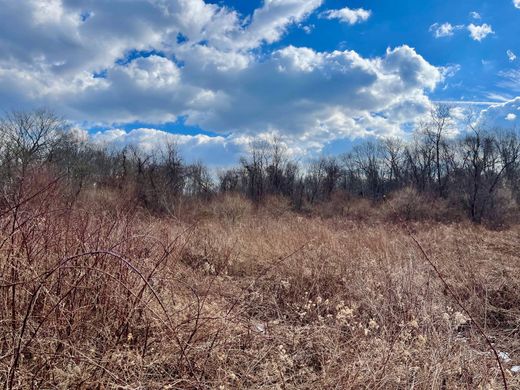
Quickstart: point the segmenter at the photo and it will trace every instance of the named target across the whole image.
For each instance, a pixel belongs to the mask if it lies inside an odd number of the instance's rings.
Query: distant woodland
[[[175,144],[171,143],[153,153],[147,153],[133,145],[117,150],[98,147],[85,140],[79,140],[68,129],[67,123],[50,111],[14,112],[5,115],[0,122],[0,183],[6,196],[13,191],[27,172],[45,167],[67,182],[69,190],[76,195],[87,189],[102,188],[123,191],[140,205],[153,211],[173,213],[182,198],[208,198],[220,193],[238,193],[259,204],[272,195],[286,198],[295,210],[305,210],[333,199],[365,199],[375,202],[380,202],[400,192],[409,201],[422,197],[439,201],[436,207],[445,209],[445,217],[464,215],[476,223],[486,222],[501,225],[517,213],[520,200],[520,137],[517,129],[490,129],[479,126],[473,118],[467,118],[463,127],[452,118],[450,107],[439,104],[431,113],[429,121],[421,124],[407,140],[392,138],[365,141],[341,156],[317,157],[305,165],[290,159],[281,138],[251,142],[248,153],[241,158],[236,167],[213,174],[203,164],[185,164]]]

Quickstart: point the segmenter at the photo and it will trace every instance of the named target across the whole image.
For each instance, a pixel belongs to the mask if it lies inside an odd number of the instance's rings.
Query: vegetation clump
[[[428,126],[408,145],[389,140],[366,144],[340,159],[320,159],[304,170],[288,159],[280,142],[257,144],[236,169],[220,173],[217,184],[201,164],[185,164],[172,144],[154,156],[134,148],[106,151],[75,138],[60,119],[46,111],[11,114],[1,122],[0,198],[0,381],[6,389],[47,388],[252,389],[381,388],[499,388],[505,382],[511,388],[520,387],[519,364],[520,289],[518,204],[519,142],[515,133],[487,132],[476,129],[459,139],[446,138],[442,128]]]

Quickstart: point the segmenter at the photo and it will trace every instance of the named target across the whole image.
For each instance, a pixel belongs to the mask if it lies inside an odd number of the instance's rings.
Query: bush
[[[230,221],[234,223],[241,220],[246,216],[250,215],[253,211],[253,206],[251,202],[243,196],[238,194],[222,194],[213,201],[206,210],[209,214],[214,216],[220,220]]]
[[[383,202],[379,208],[362,199],[337,199],[325,207],[345,213],[327,218],[301,216],[286,210],[288,205],[276,198],[257,206],[239,196],[220,196],[203,203],[185,203],[182,210],[198,209],[186,218],[205,217],[198,223],[144,212],[115,191],[87,191],[74,202],[69,202],[62,187],[56,184],[13,210],[0,208],[0,356],[0,383],[8,383],[6,389],[45,388],[175,388],[182,389],[237,388],[285,388],[289,389],[348,388],[474,388],[476,383],[497,389],[501,374],[484,340],[447,294],[402,227],[373,217],[390,206]],[[517,361],[516,341],[511,332],[519,322],[520,276],[511,266],[517,259],[518,226],[500,233],[469,225],[417,223],[417,239],[422,242],[453,290],[478,323],[484,324],[499,349],[510,353],[514,362],[503,364],[507,370]],[[429,215],[420,208],[422,196],[407,192],[388,201],[399,202],[410,217]],[[52,174],[26,178],[25,196],[46,188]],[[520,387],[520,376],[509,374],[510,388]],[[344,220],[370,215],[369,222]],[[263,207],[284,212],[281,217]]]
[[[437,221],[459,221],[461,218],[461,213],[451,206],[449,201],[445,199],[435,198],[426,194],[420,193],[412,187],[408,187],[395,192],[390,195],[388,200],[383,207],[388,218],[393,221],[399,220],[414,221],[428,220]]]
[[[489,204],[484,210],[482,219],[484,224],[489,227],[495,229],[499,229],[506,228],[519,221],[520,214],[518,205],[511,191],[506,188],[499,188],[489,199]]]

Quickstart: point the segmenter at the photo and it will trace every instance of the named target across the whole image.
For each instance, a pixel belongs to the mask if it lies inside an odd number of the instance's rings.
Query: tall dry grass
[[[78,199],[67,196],[59,181],[48,187],[49,179],[39,175],[27,180],[15,198],[3,204],[0,214],[0,379],[6,389],[132,388],[153,389],[348,389],[352,388],[401,389],[499,388],[503,385],[499,367],[484,338],[455,302],[459,299],[499,352],[508,352],[510,362],[501,354],[509,388],[520,388],[520,375],[510,370],[520,363],[520,227],[497,232],[465,223],[414,222],[407,226],[381,217],[377,223],[349,217],[350,210],[329,217],[296,214],[273,198],[270,207],[254,207],[240,197],[222,198],[199,204],[188,220],[150,215],[114,193],[96,189]],[[456,296],[452,297],[407,233],[409,226]]]

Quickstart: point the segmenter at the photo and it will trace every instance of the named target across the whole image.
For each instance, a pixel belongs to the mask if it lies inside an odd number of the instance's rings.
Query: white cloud
[[[305,131],[317,137],[327,137],[348,131],[358,134],[376,129],[374,122],[379,117],[377,113],[410,109],[416,113],[410,116],[411,120],[429,104],[423,90],[433,89],[442,78],[440,71],[429,64],[411,48],[405,46],[388,51],[383,58],[364,59],[354,51],[317,52],[311,49],[290,46],[275,52],[269,59],[229,76],[225,74],[222,83],[232,77],[233,85],[229,85],[220,100],[221,104],[208,111],[193,110],[189,117],[189,122],[211,130],[230,129],[259,132],[267,130],[279,130],[286,134],[302,135]],[[324,128],[323,123],[328,123],[328,118],[339,116],[349,119],[341,126]],[[398,129],[402,119],[395,117],[390,117],[384,129]]]
[[[461,69],[461,65],[459,64],[449,64],[447,65],[439,68],[444,78],[450,78],[456,75]]]
[[[453,25],[447,22],[442,24],[438,23],[435,23],[430,26],[429,31],[432,32],[435,38],[440,38],[449,37],[453,36],[455,32],[461,30],[465,28],[470,32],[470,36],[472,39],[480,42],[481,41],[491,34],[495,34],[492,28],[489,24],[476,25],[472,23],[467,26],[463,25]],[[478,14],[472,16],[477,19],[476,15],[481,16]]]
[[[503,103],[495,104],[482,111],[480,117],[480,123],[487,128],[505,128],[505,129],[517,127],[520,125],[519,117],[512,112],[518,112],[520,109],[520,96],[513,99]]]
[[[290,24],[298,23],[304,19],[322,4],[322,0],[265,0],[262,7],[254,11],[251,23],[237,36],[232,36],[233,41],[238,43],[244,48],[253,48],[257,46],[262,42],[272,43],[278,41],[282,36]]]
[[[314,23],[309,25],[300,25],[299,27],[307,34],[311,34],[315,27]]]
[[[233,165],[245,151],[249,140],[240,138],[217,136],[212,137],[205,135],[188,135],[174,134],[151,128],[140,128],[129,131],[115,128],[91,134],[90,139],[94,145],[119,149],[129,145],[137,146],[142,150],[149,153],[163,150],[164,146],[170,143],[176,145],[184,159],[189,163],[203,161],[207,164],[213,167],[224,167]]]
[[[502,70],[498,72],[498,76],[499,76],[503,79],[497,83],[497,86],[508,90],[512,93],[520,94],[520,69],[510,69],[508,70]]]
[[[520,0],[513,0],[513,3],[516,8],[520,9]]]
[[[85,130],[74,129],[74,135],[83,142],[89,141],[95,146],[103,148],[120,150],[127,146],[137,146],[142,152],[155,154],[164,150],[165,146],[172,144],[179,150],[181,156],[188,164],[202,161],[208,166],[215,169],[234,167],[240,157],[245,154],[252,143],[260,139],[271,140],[275,134],[267,132],[258,134],[254,137],[246,135],[235,135],[219,136],[175,134],[152,128],[139,128],[128,131],[117,128],[110,128],[89,135]],[[324,144],[311,139],[297,139],[291,138],[281,139],[277,137],[285,145],[287,154],[296,159],[309,157],[309,152],[319,153]]]
[[[516,56],[514,52],[510,50],[507,50],[506,54],[507,54],[509,61],[513,62],[514,61],[515,61],[517,57]]]
[[[489,104],[493,105],[497,103],[507,102],[513,99],[512,98],[511,95],[493,92],[487,92],[485,95],[487,99],[488,99],[494,102]]]
[[[187,125],[198,126],[205,130],[228,135],[205,140],[203,145],[235,145],[254,135],[276,132],[290,141],[293,149],[317,148],[333,139],[369,135],[400,134],[409,124],[419,120],[431,104],[427,96],[445,77],[445,71],[430,64],[408,45],[390,49],[381,56],[366,58],[353,51],[316,51],[310,48],[289,46],[274,50],[266,45],[279,41],[289,26],[302,24],[322,4],[322,0],[267,0],[251,16],[243,18],[231,9],[199,0],[160,0],[104,1],[84,0],[20,1],[0,0],[0,19],[3,23],[0,39],[0,103],[4,108],[52,107],[71,120],[112,127],[137,121],[158,124],[183,119]],[[106,135],[146,141],[163,137],[154,131],[142,129],[129,135],[110,131]],[[191,138],[185,144],[200,150],[203,138]]]
[[[478,12],[474,11],[470,13],[470,15],[473,19],[477,20],[481,19],[481,15]],[[520,0],[516,0],[519,1],[520,1]]]
[[[352,25],[363,22],[367,21],[370,17],[372,12],[361,8],[357,9],[351,9],[345,6],[345,8],[333,10],[328,10],[321,13],[321,17],[331,20],[332,19],[337,19],[345,23]]]
[[[435,38],[439,38],[453,36],[455,31],[460,30],[464,28],[464,25],[458,25],[454,26],[449,23],[445,23],[441,24],[437,23],[435,23],[430,26],[429,31],[432,32],[435,37]]]
[[[494,32],[491,26],[485,23],[479,26],[472,23],[468,26],[468,30],[472,39],[479,42],[486,38],[489,34],[494,34]]]

